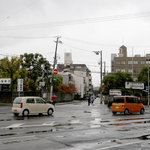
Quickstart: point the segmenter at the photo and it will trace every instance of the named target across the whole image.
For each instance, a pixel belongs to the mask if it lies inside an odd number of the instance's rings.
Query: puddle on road
[[[135,139],[144,140],[150,140],[150,134],[148,135],[144,135],[137,137],[126,138],[120,139],[123,140],[131,140]]]
[[[115,121],[122,121],[135,120],[140,120],[145,118],[126,118],[124,119],[119,119]]]
[[[0,134],[0,136],[9,136],[18,135],[15,133],[10,133],[6,134]]]
[[[13,119],[0,119],[0,121],[11,121]]]

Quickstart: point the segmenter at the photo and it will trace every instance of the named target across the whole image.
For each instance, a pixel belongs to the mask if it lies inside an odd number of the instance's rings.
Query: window
[[[117,103],[124,103],[124,97],[114,97],[114,102]]]
[[[125,72],[125,69],[121,69],[121,72]]]
[[[141,64],[145,64],[145,61],[141,61]]]
[[[134,61],[134,64],[138,64],[138,61]]]
[[[116,72],[119,72],[120,70],[121,69],[116,69]]]
[[[16,98],[13,103],[16,104],[21,104],[22,99],[20,98]]]
[[[138,98],[136,97],[126,97],[126,102],[129,103],[139,103],[140,102]]]
[[[132,73],[132,69],[128,69],[128,72],[131,73]]]
[[[148,58],[146,61],[146,64],[150,64],[150,60]]]
[[[42,99],[38,98],[36,98],[36,103],[40,103],[41,104],[45,103]]]
[[[125,64],[125,61],[121,61],[121,64]]]
[[[133,64],[133,61],[128,61],[128,64]]]
[[[132,97],[126,97],[126,103],[134,103],[134,98]]]
[[[120,61],[116,61],[116,64],[120,64]]]
[[[35,103],[34,98],[28,98],[26,101],[26,103],[33,103],[31,104]]]

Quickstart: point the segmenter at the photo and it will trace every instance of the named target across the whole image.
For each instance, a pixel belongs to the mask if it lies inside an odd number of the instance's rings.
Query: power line
[[[43,27],[45,28],[61,26],[71,25],[84,24],[91,23],[104,22],[111,21],[124,20],[140,18],[144,17],[148,17],[150,16],[150,12],[144,12],[140,13],[135,13],[125,14],[109,16],[100,17],[92,18],[87,18],[72,20],[67,20],[55,22],[40,23],[36,24],[19,25],[11,26],[4,26],[6,27],[1,26],[1,29],[6,30],[13,30],[24,29],[39,28]]]
[[[8,16],[7,16],[3,19],[0,20],[0,22],[1,24],[10,19],[16,16],[21,13],[26,9],[27,9],[34,4],[35,7],[35,2],[36,4],[37,0],[31,0],[33,1],[29,0],[31,1],[25,6],[26,5],[22,5],[26,7],[22,8],[19,8],[17,11],[15,7],[15,11],[14,15]]]

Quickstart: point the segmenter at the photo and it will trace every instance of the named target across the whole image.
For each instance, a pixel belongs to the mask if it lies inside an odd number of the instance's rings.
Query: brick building
[[[111,54],[111,72],[114,73],[118,72],[118,71],[122,72],[126,72],[131,73],[131,74],[133,78],[135,82],[136,80],[138,75],[143,67],[146,66],[150,65],[150,54],[146,54],[145,56],[141,57],[141,55],[136,55],[132,57],[133,56],[129,57],[127,55],[127,47],[123,45],[119,48],[119,52],[117,57],[117,54]]]

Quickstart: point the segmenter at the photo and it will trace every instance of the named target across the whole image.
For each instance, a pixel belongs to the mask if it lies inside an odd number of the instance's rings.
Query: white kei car
[[[13,102],[12,111],[15,116],[18,116],[20,114],[24,116],[28,116],[30,114],[38,114],[47,113],[48,115],[52,115],[54,111],[54,106],[52,104],[48,103],[43,99],[41,97],[37,97],[29,96],[27,97],[16,97]]]

